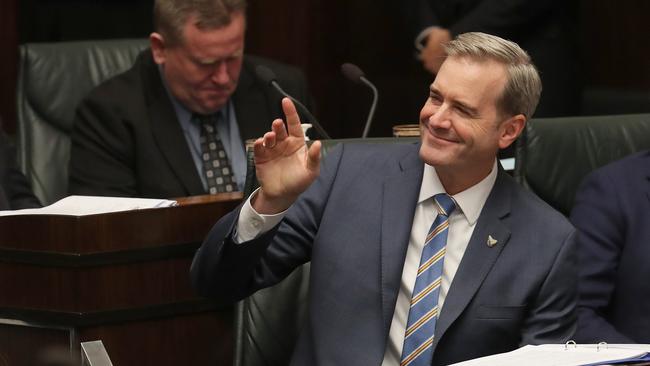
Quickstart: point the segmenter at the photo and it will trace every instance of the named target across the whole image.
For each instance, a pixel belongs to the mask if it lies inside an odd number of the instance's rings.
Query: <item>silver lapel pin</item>
[[[489,234],[487,241],[487,246],[491,248],[495,246],[498,242],[499,241],[495,239],[490,235]]]

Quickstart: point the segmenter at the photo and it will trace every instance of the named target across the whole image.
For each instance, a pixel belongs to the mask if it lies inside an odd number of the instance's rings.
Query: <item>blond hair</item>
[[[467,57],[477,60],[491,59],[503,64],[506,68],[507,82],[501,95],[497,100],[497,107],[503,115],[511,116],[522,114],[529,118],[534,114],[541,94],[542,86],[538,72],[527,53],[515,43],[496,36],[478,32],[471,32],[458,35],[455,39],[444,46],[449,57]]]

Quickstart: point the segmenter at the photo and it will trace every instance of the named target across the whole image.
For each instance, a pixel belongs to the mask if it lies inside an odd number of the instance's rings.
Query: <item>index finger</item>
[[[294,104],[290,99],[286,97],[282,99],[282,105],[283,111],[286,117],[287,125],[287,129],[290,136],[302,137],[305,138],[301,126],[301,122],[298,114]]]

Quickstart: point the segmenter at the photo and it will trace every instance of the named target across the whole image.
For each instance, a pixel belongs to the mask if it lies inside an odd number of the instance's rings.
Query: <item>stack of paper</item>
[[[177,204],[174,200],[115,197],[85,196],[69,196],[58,201],[46,207],[35,209],[28,209],[9,211],[0,211],[0,216],[25,215],[64,215],[79,216],[99,214],[122,211],[175,206]]]
[[[523,365],[530,366],[585,366],[625,364],[639,362],[650,361],[650,345],[637,344],[613,345],[601,344],[577,345],[573,344],[561,345],[551,345],[525,346],[517,350],[458,363],[451,366],[519,366]]]

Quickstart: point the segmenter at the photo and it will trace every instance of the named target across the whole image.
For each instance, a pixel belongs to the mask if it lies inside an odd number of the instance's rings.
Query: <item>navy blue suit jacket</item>
[[[578,241],[580,270],[579,293],[579,324],[576,339],[582,342],[637,343],[650,343],[650,287],[648,283],[650,276],[650,150],[635,154],[596,170],[585,179],[577,195],[571,219],[578,230]]]
[[[291,365],[379,365],[382,360],[395,307],[407,248],[422,178],[424,163],[418,156],[419,144],[374,145],[342,145],[330,152],[323,163],[320,176],[289,210],[281,223],[273,230],[250,242],[234,245],[231,235],[239,210],[226,215],[217,223],[196,255],[191,270],[194,284],[201,294],[225,301],[235,301],[283,279],[297,266],[311,260],[309,312],[294,352]],[[509,176],[501,171],[480,216],[450,289],[437,324],[433,365],[444,365],[463,360],[511,350],[528,343],[564,342],[573,334],[575,325],[576,280],[573,228],[564,217],[516,184]],[[488,235],[499,241],[493,248],[487,245]]]

